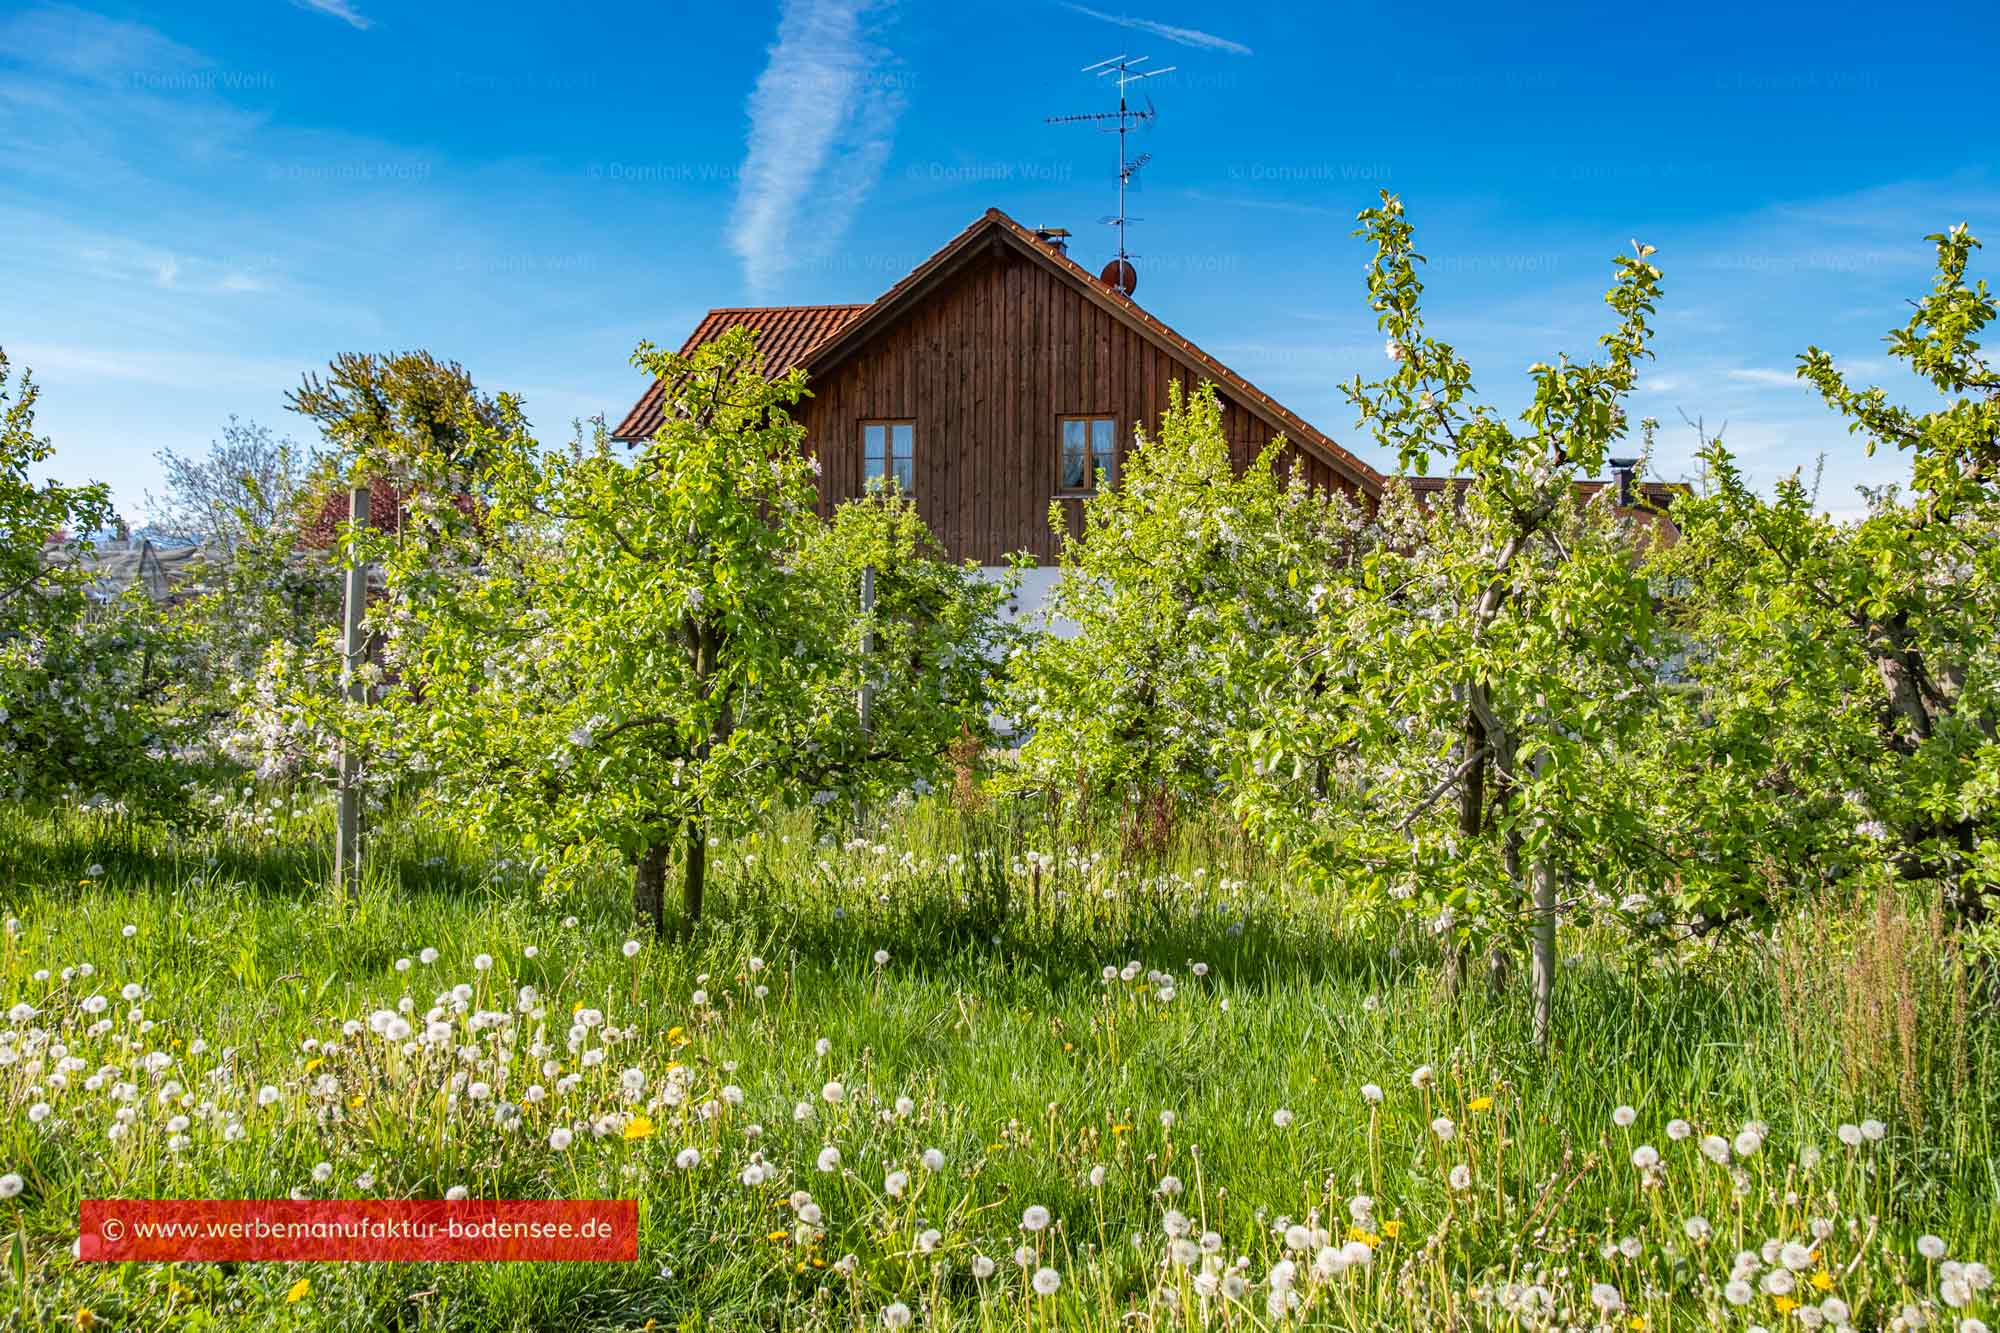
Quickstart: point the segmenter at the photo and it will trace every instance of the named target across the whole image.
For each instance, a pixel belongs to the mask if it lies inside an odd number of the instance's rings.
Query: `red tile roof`
[[[299,540],[302,549],[330,550],[337,546],[343,529],[349,520],[350,495],[347,487],[341,485],[328,487],[315,506],[309,506],[302,519]],[[393,534],[401,534],[408,522],[407,494],[394,482],[380,476],[369,479],[370,501],[369,527]],[[471,496],[462,493],[452,496],[452,503],[461,513],[475,514],[479,506]]]
[[[774,378],[803,363],[809,352],[870,307],[864,303],[765,307],[719,308],[710,310],[680,348],[684,355],[735,327],[749,327],[757,332],[763,372]],[[658,429],[662,414],[659,382],[653,383],[612,434],[616,440],[638,440],[648,438]]]

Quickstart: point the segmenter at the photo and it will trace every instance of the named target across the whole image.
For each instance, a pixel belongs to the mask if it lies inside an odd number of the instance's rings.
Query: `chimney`
[[[1634,499],[1633,485],[1635,472],[1640,460],[1613,458],[1608,460],[1613,471],[1617,486],[1617,502],[1620,509],[1632,508]]]
[[[1067,238],[1072,234],[1065,228],[1037,227],[1033,233],[1037,241],[1048,246],[1059,255],[1066,255]]]

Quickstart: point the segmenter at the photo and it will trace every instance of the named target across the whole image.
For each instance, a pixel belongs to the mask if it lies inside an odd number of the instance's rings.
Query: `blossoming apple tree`
[[[1888,341],[1890,353],[1946,398],[1927,412],[1892,404],[1883,388],[1855,389],[1828,352],[1813,347],[1800,357],[1799,373],[1874,451],[1885,446],[1910,454],[1909,485],[1874,491],[1862,518],[1843,522],[1815,512],[1813,496],[1797,476],[1782,481],[1770,499],[1755,494],[1720,437],[1703,441],[1710,489],[1675,506],[1684,541],[1660,555],[1660,572],[1681,590],[1672,603],[1690,644],[1689,671],[1696,688],[1658,737],[1653,775],[1668,775],[1661,804],[1677,842],[1712,854],[1689,858],[1713,901],[1703,905],[1712,918],[1762,915],[1770,879],[1795,883],[1841,877],[1871,863],[1935,885],[1944,904],[1962,917],[1985,917],[2000,881],[2000,475],[2000,378],[1976,341],[1996,313],[1987,284],[1966,277],[1977,240],[1962,225],[1936,236],[1936,282]]]
[[[826,524],[815,514],[815,461],[802,452],[803,430],[786,412],[806,391],[800,371],[772,380],[761,375],[753,334],[737,330],[683,357],[641,345],[634,362],[663,385],[664,423],[626,459],[602,433],[569,449],[543,449],[529,434],[513,399],[502,396],[499,426],[474,428],[484,507],[476,513],[436,506],[400,545],[382,549],[391,597],[380,613],[398,680],[386,721],[432,772],[431,802],[517,840],[561,869],[613,851],[632,863],[637,916],[664,930],[664,883],[677,851],[686,922],[701,913],[710,841],[778,808],[830,795],[851,796],[933,772],[952,737],[983,724],[984,645],[1004,591],[938,559],[909,504],[880,496]],[[882,568],[874,621],[862,623],[857,600],[860,566]],[[869,731],[860,728],[856,695],[865,682],[877,691]]]
[[[1026,783],[1109,802],[1130,813],[1134,830],[1159,832],[1169,826],[1176,805],[1205,803],[1216,795],[1228,770],[1231,745],[1260,705],[1241,666],[1273,637],[1304,628],[1326,595],[1325,583],[1357,550],[1366,518],[1347,498],[1315,489],[1299,474],[1279,474],[1280,437],[1239,472],[1235,466],[1215,389],[1205,384],[1189,397],[1171,384],[1169,406],[1154,436],[1141,428],[1115,485],[1105,485],[1084,503],[1082,532],[1072,538],[1059,505],[1050,515],[1061,544],[1061,569],[1047,609],[1069,629],[1040,638],[1016,656],[1010,676],[1011,708],[1030,733],[1022,751]]]
[[[1356,911],[1420,910],[1463,959],[1473,943],[1490,942],[1498,982],[1510,940],[1532,936],[1537,1029],[1547,1035],[1564,882],[1615,880],[1640,831],[1630,795],[1604,780],[1627,741],[1644,723],[1659,683],[1654,612],[1631,521],[1615,516],[1606,500],[1579,504],[1575,481],[1596,474],[1629,425],[1621,404],[1647,351],[1660,276],[1644,245],[1619,258],[1607,301],[1618,320],[1598,361],[1538,363],[1529,368],[1532,398],[1516,427],[1476,400],[1471,367],[1424,326],[1413,229],[1399,200],[1387,194],[1360,218],[1375,250],[1367,285],[1395,369],[1383,380],[1346,386],[1364,427],[1414,475],[1440,461],[1465,482],[1418,497],[1396,484],[1381,513],[1382,537],[1361,554],[1357,576],[1330,582],[1309,628],[1261,648],[1260,720],[1241,737],[1234,776],[1238,810],[1301,867],[1349,886]]]

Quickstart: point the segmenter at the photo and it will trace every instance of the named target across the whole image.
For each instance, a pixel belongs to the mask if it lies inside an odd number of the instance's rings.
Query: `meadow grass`
[[[0,1221],[21,1237],[8,1319],[144,1327],[648,1328],[915,1327],[1399,1327],[1951,1327],[1988,1310],[1986,1259],[1997,1239],[1995,1051],[1983,967],[1916,904],[1889,899],[1817,905],[1770,933],[1675,959],[1570,932],[1553,1050],[1535,1049],[1522,992],[1445,994],[1434,941],[1345,921],[1338,895],[1298,890],[1227,833],[1194,829],[1157,862],[1122,864],[1113,841],[1041,829],[1024,813],[962,817],[939,801],[894,814],[863,839],[827,841],[798,819],[719,847],[707,918],[690,938],[632,940],[629,888],[614,866],[552,891],[517,860],[418,819],[385,818],[358,893],[328,895],[324,808],[262,792],[182,830],[71,808],[0,813],[0,999],[13,1008],[0,1047],[0,1171],[22,1178]],[[91,1265],[72,1258],[82,1197],[439,1197],[456,1188],[486,1198],[637,1198],[642,1212],[637,1264]]]

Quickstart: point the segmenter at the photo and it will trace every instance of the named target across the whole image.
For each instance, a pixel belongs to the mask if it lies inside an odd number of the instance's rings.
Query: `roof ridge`
[[[709,308],[707,313],[741,313],[817,309],[862,309],[872,305],[873,301],[865,302],[794,303],[756,306],[730,306]]]

